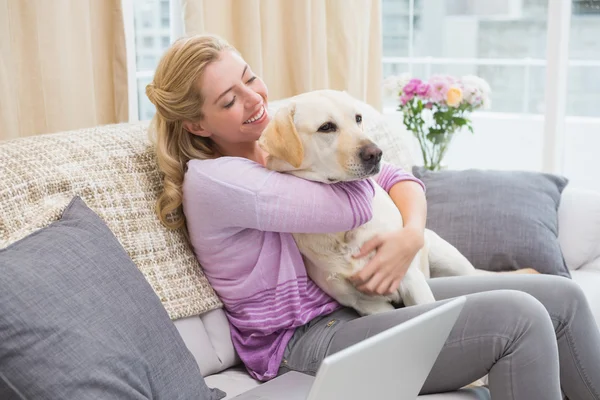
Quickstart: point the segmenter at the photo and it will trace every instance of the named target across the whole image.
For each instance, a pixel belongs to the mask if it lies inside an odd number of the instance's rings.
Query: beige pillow
[[[147,137],[147,123],[110,125],[80,130],[35,136],[0,142],[0,247],[4,247],[57,220],[74,195],[78,195],[105,221],[155,291],[172,319],[176,319],[199,314],[223,306],[207,280],[184,236],[183,230],[171,231],[163,226],[154,212],[155,201],[163,186],[157,166],[153,147]]]

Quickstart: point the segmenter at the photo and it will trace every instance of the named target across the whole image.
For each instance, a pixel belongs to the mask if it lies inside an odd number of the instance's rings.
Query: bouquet
[[[415,78],[410,78],[407,74],[400,76],[389,76],[384,82],[384,89],[387,95],[393,95],[397,97],[399,103],[398,110],[402,112],[404,125],[417,139],[421,149],[425,168],[435,171],[441,169],[443,159],[456,132],[462,128],[466,128],[473,133],[469,114],[473,111],[479,109],[486,109],[490,107],[490,87],[486,81],[476,76],[464,76],[459,78],[448,75],[435,75],[426,81]]]

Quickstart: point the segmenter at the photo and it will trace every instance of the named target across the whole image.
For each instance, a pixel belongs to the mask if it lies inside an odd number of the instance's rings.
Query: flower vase
[[[423,160],[423,164],[425,168],[431,171],[438,171],[447,169],[447,164],[444,163],[445,158],[455,134],[455,130],[433,133],[424,129],[424,133],[416,131],[411,131],[418,141]]]
[[[418,141],[422,154],[424,167],[435,172],[445,168],[443,161],[455,133],[463,129],[467,129],[473,133],[469,114],[478,109],[488,109],[490,105],[490,96],[491,90],[488,83],[482,78],[471,75],[459,77],[448,75],[433,75],[426,82],[418,78],[412,78],[407,73],[398,77],[392,76],[386,78],[384,87],[387,94],[395,96],[399,103],[398,109],[403,115],[403,122],[407,130],[411,131]]]

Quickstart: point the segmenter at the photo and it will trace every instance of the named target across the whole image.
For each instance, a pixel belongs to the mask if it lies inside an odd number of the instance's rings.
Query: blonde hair
[[[214,158],[216,155],[210,139],[191,134],[183,126],[184,121],[197,122],[204,117],[201,110],[204,99],[197,85],[207,65],[219,59],[222,51],[226,49],[236,51],[233,47],[223,39],[214,35],[197,35],[178,39],[163,55],[155,71],[153,81],[146,86],[146,95],[156,108],[149,134],[156,146],[158,167],[163,175],[163,191],[156,202],[156,211],[163,224],[169,228],[177,229],[185,225],[185,219],[181,211],[183,194],[182,186],[187,163],[191,159],[203,159]]]

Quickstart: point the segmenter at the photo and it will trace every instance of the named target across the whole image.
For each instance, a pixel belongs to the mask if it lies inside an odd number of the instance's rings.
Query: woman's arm
[[[375,181],[389,194],[393,186],[399,182],[407,181],[411,181],[417,183],[421,186],[422,191],[425,191],[425,186],[422,181],[417,178],[413,175],[407,172],[403,169],[392,164],[388,162],[382,162],[380,172],[374,177]]]
[[[399,210],[402,216],[404,229],[409,229],[416,234],[417,238],[421,238],[414,244],[420,249],[423,245],[423,237],[426,224],[427,210],[427,206],[425,194],[422,184],[417,183],[411,180],[404,180],[393,185],[389,192],[391,198]]]
[[[399,227],[397,231],[377,236],[365,243],[356,257],[363,257],[376,249],[376,254],[363,270],[354,275],[351,280],[361,291],[371,294],[385,294],[396,291],[416,254],[424,245],[424,232],[426,224],[427,207],[423,182],[413,179],[395,181],[389,189],[389,194],[402,215],[403,219],[403,227]]]
[[[313,182],[290,175],[268,170],[261,165],[245,159],[229,157],[215,160],[196,161],[190,162],[184,185],[184,196],[194,200],[187,203],[206,209],[213,221],[217,220],[220,226],[258,229],[262,231],[316,233],[330,233],[350,230],[372,219],[372,201],[374,194],[374,182],[370,180],[332,184]]]
[[[403,218],[403,227],[409,229],[418,236],[422,236],[425,228],[427,210],[425,194],[425,186],[423,182],[401,168],[383,161],[380,173],[375,178],[376,182],[387,192],[399,210]],[[419,247],[422,247],[422,242]]]

